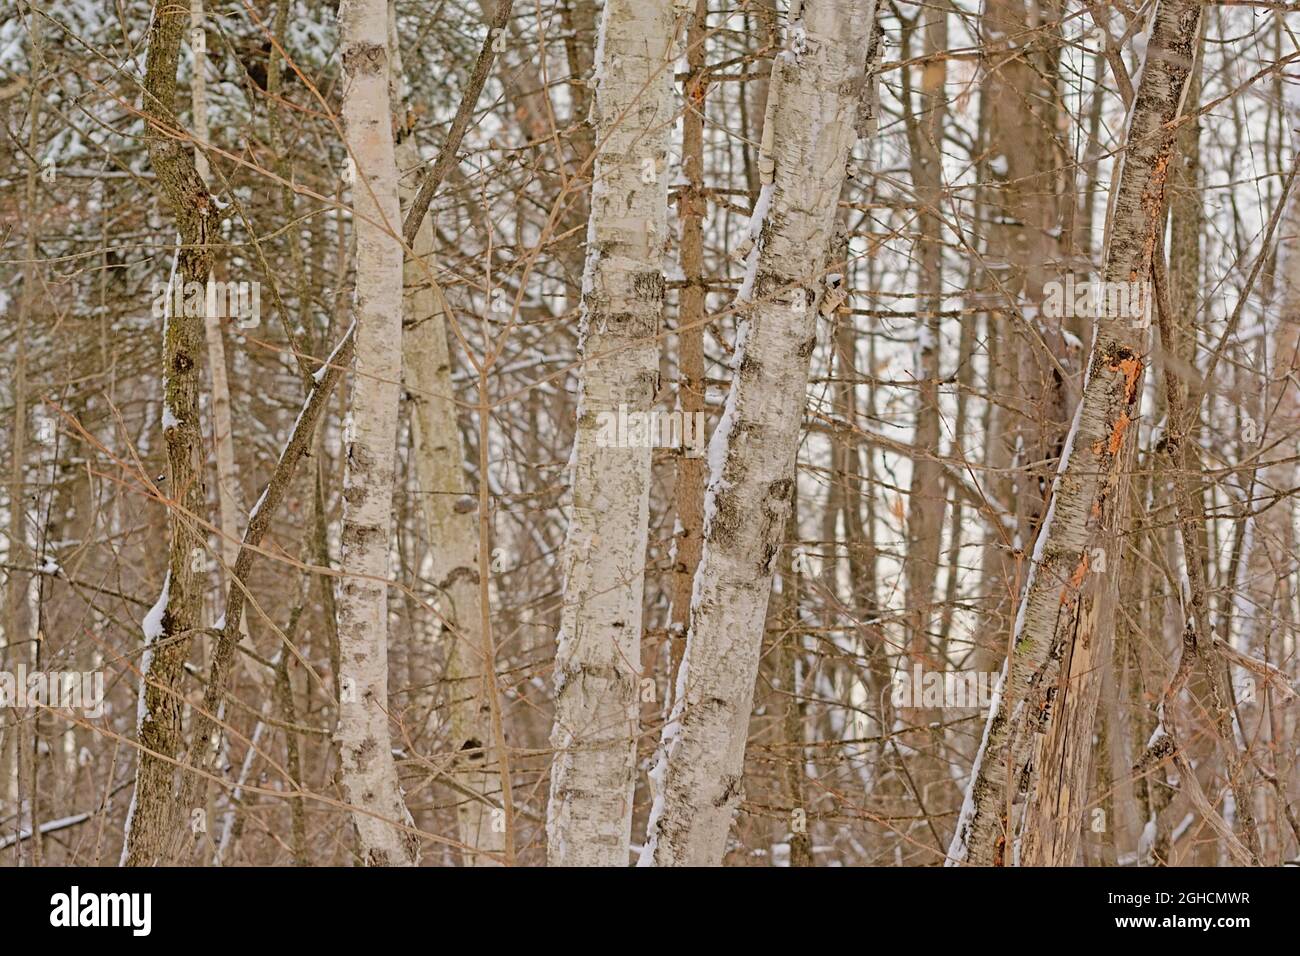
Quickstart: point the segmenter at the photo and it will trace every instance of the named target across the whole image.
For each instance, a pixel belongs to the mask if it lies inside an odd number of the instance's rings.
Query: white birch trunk
[[[725,410],[709,445],[710,477],[705,506],[704,554],[695,579],[690,628],[671,715],[651,778],[655,793],[641,865],[719,865],[723,857],[730,821],[741,799],[741,773],[768,600],[793,496],[795,458],[811,354],[815,343],[815,313],[846,164],[855,136],[854,124],[876,8],[875,0],[819,0],[792,8],[786,49],[774,62],[760,156],[761,192],[751,225],[752,247],[740,299],[754,300],[737,333],[733,378]]]
[[[564,591],[554,676],[557,698],[551,742],[556,747],[547,816],[548,862],[552,865],[625,867],[629,863],[640,671],[640,651],[651,456],[651,441],[609,442],[609,420],[650,410],[657,386],[659,329],[664,290],[662,262],[667,229],[667,152],[675,114],[672,90],[673,3],[669,0],[607,0],[599,27],[594,121],[599,153],[595,159],[582,300],[580,397],[572,463],[571,512],[564,554]]]
[[[411,400],[412,449],[429,545],[430,576],[437,588],[441,635],[447,645],[444,683],[450,732],[449,744],[456,761],[451,770],[454,779],[478,797],[460,796],[457,813],[460,842],[471,848],[499,854],[504,850],[504,832],[492,826],[490,807],[499,803],[501,786],[491,769],[495,765],[482,637],[476,514],[456,507],[471,494],[464,472],[464,452],[452,382],[447,320],[430,280],[434,239],[431,219],[425,216],[413,245],[414,257],[405,263],[405,327],[403,331],[404,377]],[[410,138],[400,138],[396,148],[403,200],[413,197],[420,170],[419,154]],[[470,865],[485,865],[492,861],[475,853],[466,855]]]
[[[1015,800],[1035,742],[1071,690],[1068,681],[1058,687],[1062,656],[1077,663],[1107,646],[1114,617],[1122,552],[1117,542],[1125,521],[1126,470],[1140,404],[1149,338],[1147,329],[1127,318],[1099,317],[1081,401],[1064,447],[1047,513],[1036,542],[1025,592],[1016,618],[1012,652],[991,710],[948,856],[948,864],[1000,865],[1012,862],[1010,806]],[[1164,194],[1176,133],[1170,126],[1182,107],[1199,27],[1200,5],[1196,0],[1160,0],[1155,10],[1139,87],[1130,115],[1124,152],[1116,176],[1103,279],[1109,282],[1142,283],[1143,304],[1150,305],[1150,278],[1156,233],[1164,219]],[[1076,728],[1075,734],[1091,734],[1091,725]],[[1074,743],[1088,749],[1091,738]]]
[[[341,755],[340,780],[359,835],[365,865],[412,865],[419,860],[419,838],[393,824],[411,827],[392,755],[388,712],[387,591],[395,450],[401,367],[402,267],[397,173],[390,117],[387,0],[343,0],[339,14],[344,72],[343,116],[348,146],[354,161],[353,216],[356,243],[355,354],[343,494],[342,579],[339,596],[340,694],[338,733]]]

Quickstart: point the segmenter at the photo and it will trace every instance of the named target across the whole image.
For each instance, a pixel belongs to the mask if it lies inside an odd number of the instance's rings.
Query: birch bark
[[[338,600],[341,684],[338,731],[341,755],[340,783],[356,824],[365,865],[412,865],[419,861],[419,838],[395,824],[411,827],[392,757],[388,710],[387,585],[401,358],[402,272],[398,181],[390,116],[387,0],[343,0],[339,14],[344,75],[343,117],[348,147],[354,162],[353,217],[356,244],[355,351],[343,496],[342,581]]]
[[[1068,866],[1075,862],[1085,815],[1096,808],[1092,798],[1089,773],[1094,752],[1100,749],[1094,735],[1103,676],[1112,656],[1113,626],[1093,640],[1077,641],[1064,649],[1061,672],[1048,733],[1043,741],[1035,785],[1029,801],[1022,860],[1026,865]],[[1183,125],[1170,152],[1171,235],[1176,243],[1171,256],[1178,267],[1178,319],[1160,323],[1170,334],[1163,344],[1169,356],[1163,369],[1167,385],[1179,382],[1181,368],[1194,368],[1197,268],[1195,255],[1201,226],[1199,197],[1190,194],[1185,179],[1195,144],[1195,124]],[[1204,494],[1191,490],[1201,469],[1193,450],[1197,439],[1193,419],[1184,412],[1187,386],[1179,385],[1166,403],[1166,446],[1170,453],[1158,467],[1164,477],[1170,457],[1176,460],[1169,472],[1184,533],[1193,536],[1184,549],[1184,563],[1193,594],[1205,592]],[[1191,110],[1197,101],[1195,67],[1187,82]],[[1194,60],[1199,58],[1199,32],[1191,49]],[[1118,599],[1120,581],[1115,581],[1109,599]],[[1157,240],[1153,257],[1162,259],[1161,241]]]
[[[583,364],[572,466],[572,508],[564,554],[565,584],[554,676],[557,698],[551,742],[556,747],[548,808],[548,861],[551,865],[622,866],[628,865],[638,713],[643,584],[647,536],[652,436],[646,431],[610,436],[609,422],[649,411],[657,388],[659,331],[664,288],[662,261],[667,225],[667,151],[675,114],[672,93],[673,4],[668,0],[608,0],[601,17],[594,110],[597,143],[584,275],[579,349]]]
[[[455,780],[475,796],[458,802],[457,815],[460,841],[470,848],[498,854],[504,849],[504,833],[492,827],[490,808],[499,800],[500,787],[490,770],[494,763],[482,637],[476,516],[455,507],[471,493],[464,472],[464,453],[452,383],[447,321],[430,278],[434,240],[432,221],[426,216],[419,226],[413,246],[414,258],[406,258],[403,345],[404,378],[411,398],[412,449],[427,531],[431,578],[437,585],[441,635],[447,646],[444,682],[451,749],[456,757],[451,772]],[[403,201],[411,201],[421,158],[412,140],[402,135],[396,147]],[[469,865],[488,864],[488,858],[473,853],[466,855]]]
[[[689,185],[678,193],[678,214],[681,223],[679,253],[684,282],[678,301],[678,404],[684,416],[706,412],[704,329],[706,323],[707,291],[704,269],[704,222],[708,207],[703,177],[705,110],[708,82],[705,64],[707,17],[707,0],[698,0],[686,40],[688,73],[682,138],[683,172]],[[678,457],[674,492],[676,519],[673,547],[672,601],[669,634],[669,684],[673,686],[684,648],[694,578],[702,552],[703,499],[707,477],[705,460],[683,454]],[[664,696],[671,705],[671,691]]]
[[[651,774],[654,799],[640,865],[719,865],[723,857],[731,819],[741,799],[741,773],[768,600],[793,496],[796,451],[810,358],[815,342],[815,302],[829,253],[837,202],[855,132],[855,120],[876,9],[874,0],[821,0],[791,7],[785,48],[773,66],[760,158],[761,189],[751,224],[752,247],[740,299],[751,304],[738,329],[731,390],[709,448],[710,478],[705,507],[704,554],[695,580],[690,629],[670,721],[664,728],[657,763]]]
[[[1068,661],[1078,653],[1095,661],[1103,660],[1114,618],[1121,554],[1117,541],[1125,522],[1126,469],[1139,410],[1149,335],[1145,326],[1126,317],[1098,316],[1082,397],[1062,453],[1047,514],[1040,529],[1014,629],[1014,643],[989,718],[948,855],[948,864],[1002,865],[1013,861],[1010,810],[1027,771],[1036,734],[1049,725],[1067,685],[1058,685],[1058,673],[1074,674]],[[1164,194],[1176,133],[1170,124],[1178,116],[1186,91],[1199,26],[1200,4],[1195,0],[1160,0],[1154,11],[1140,83],[1129,117],[1125,148],[1117,176],[1103,278],[1106,282],[1141,283],[1138,310],[1150,308],[1150,277],[1157,234],[1164,217]],[[1075,735],[1091,729],[1076,726]]]

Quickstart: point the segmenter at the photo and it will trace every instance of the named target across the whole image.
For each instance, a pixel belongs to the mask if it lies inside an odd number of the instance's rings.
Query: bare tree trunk
[[[608,0],[602,14],[595,100],[597,147],[583,284],[580,354],[582,361],[577,429],[572,460],[572,508],[564,554],[564,596],[554,675],[557,698],[552,744],[556,748],[548,808],[548,860],[551,865],[627,866],[629,859],[638,704],[645,557],[647,541],[652,437],[646,427],[639,434],[611,435],[610,424],[649,412],[655,396],[658,374],[658,341],[664,289],[662,262],[667,223],[667,153],[673,120],[672,82],[673,9],[670,0]]]
[[[199,418],[200,361],[204,346],[202,319],[177,313],[172,304],[173,282],[206,284],[211,268],[207,231],[215,225],[216,208],[196,168],[173,114],[180,43],[190,15],[186,7],[158,0],[149,33],[143,100],[148,148],[161,193],[176,222],[179,236],[164,308],[163,337],[163,427],[168,459],[167,480],[160,491],[169,505],[170,538],[167,573],[159,599],[144,622],[146,650],[141,662],[144,679],[138,703],[137,736],[141,747],[122,860],[124,866],[152,866],[165,851],[173,819],[174,760],[182,746],[180,683],[193,632],[200,624],[202,596],[203,535],[200,529],[205,513],[203,449]]]
[[[801,569],[795,567],[794,557],[798,539],[798,489],[792,495],[792,509],[787,546],[780,562],[781,590],[770,613],[771,629],[777,647],[773,662],[773,711],[780,724],[776,736],[783,748],[776,755],[780,764],[781,788],[787,812],[781,828],[788,833],[789,865],[796,868],[814,866],[812,835],[809,831],[809,810],[804,778],[804,715],[801,703],[800,673],[802,644],[801,595]]]
[[[906,583],[904,603],[909,615],[909,650],[915,659],[932,668],[930,632],[945,507],[943,470],[938,460],[940,452],[939,361],[943,280],[942,209],[943,200],[942,147],[946,66],[943,58],[947,47],[946,9],[930,8],[924,11],[921,81],[918,100],[919,115],[909,116],[909,135],[913,156],[913,175],[921,205],[918,268],[922,291],[921,308],[928,314],[917,335],[915,376],[917,395],[914,444],[918,453],[913,461],[906,522]]]
[[[948,863],[1003,864],[1013,861],[1011,809],[1029,762],[1036,734],[1053,719],[1081,665],[1102,662],[1108,653],[1122,557],[1117,541],[1126,521],[1126,470],[1146,363],[1147,328],[1129,317],[1098,317],[1083,394],[1061,457],[1048,511],[1038,536],[1002,682],[990,715],[948,856]],[[1139,87],[1130,115],[1126,148],[1117,178],[1103,280],[1138,284],[1138,313],[1150,308],[1149,282],[1157,233],[1164,219],[1164,190],[1176,132],[1169,127],[1182,106],[1199,27],[1200,5],[1196,0],[1158,0]],[[1075,726],[1070,747],[1091,748],[1091,726]],[[1039,770],[1062,765],[1049,756]],[[1053,833],[1031,834],[1031,839],[1052,840]],[[1044,793],[1054,793],[1053,777],[1044,783]],[[1047,855],[1058,861],[1066,857],[1064,849]],[[1086,754],[1084,775],[1076,783],[1086,792]],[[1077,834],[1077,827],[1066,826],[1056,832]]]
[[[1196,318],[1200,289],[1199,248],[1204,216],[1198,180],[1199,156],[1199,123],[1192,119],[1179,130],[1169,189],[1171,247],[1169,269],[1173,312],[1167,329],[1162,326],[1160,339],[1164,369],[1191,369],[1196,359]],[[1176,465],[1167,454],[1148,454],[1152,476],[1143,478],[1133,500],[1141,509],[1131,526],[1140,548],[1128,549],[1120,592],[1123,607],[1141,607],[1145,603],[1132,588],[1134,579],[1150,580],[1145,566],[1152,561],[1146,549],[1163,549],[1175,561],[1172,529],[1141,531],[1143,524],[1159,528],[1166,523],[1151,511],[1156,500],[1167,501],[1177,487]],[[1168,780],[1168,766],[1162,764],[1137,777],[1142,827],[1135,851],[1140,865],[1165,866],[1171,864],[1171,805],[1176,792]],[[1128,647],[1121,644],[1121,653],[1133,659],[1132,700],[1153,699],[1159,691],[1158,685],[1144,698],[1142,681],[1165,672],[1164,660],[1177,658],[1176,629],[1161,625],[1166,614],[1152,614],[1154,624],[1147,637],[1117,621],[1116,634]],[[1134,716],[1131,754],[1122,765],[1126,771],[1143,752],[1161,724],[1157,714],[1145,708]],[[1192,113],[1199,100],[1199,65],[1191,76],[1184,113]],[[1155,421],[1168,418],[1169,402],[1157,391]],[[1176,389],[1179,401],[1186,401],[1185,384]],[[1142,596],[1163,607],[1165,602],[1148,594]],[[1113,661],[1121,660],[1121,654],[1111,654]],[[1204,768],[1213,761],[1197,761]]]
[[[706,411],[704,332],[706,309],[706,289],[704,269],[704,221],[708,205],[704,185],[704,121],[708,79],[704,72],[707,0],[697,0],[693,19],[687,33],[687,58],[686,104],[683,119],[683,171],[688,185],[679,192],[680,260],[684,281],[678,304],[678,405],[684,417]],[[681,454],[677,459],[675,498],[677,524],[674,535],[672,601],[669,634],[669,692],[665,695],[670,703],[685,643],[694,577],[702,555],[703,505],[707,463],[700,457]]]
[[[1042,747],[1041,772],[1029,806],[1024,859],[1029,864],[1069,865],[1073,863],[1083,816],[1089,806],[1088,774],[1094,748],[1093,729],[1104,666],[1109,662],[1111,631],[1109,624],[1094,643],[1089,634],[1066,647],[1050,726]],[[1189,403],[1176,355],[1164,368],[1168,428],[1164,450],[1173,461],[1171,472],[1190,601],[1182,610],[1194,628],[1194,645],[1203,670],[1220,744],[1228,765],[1230,785],[1237,800],[1240,821],[1252,856],[1259,850],[1250,802],[1249,767],[1237,750],[1224,680],[1227,671],[1213,647],[1208,614],[1209,579],[1206,566],[1205,513],[1203,497],[1195,478],[1201,473],[1196,443],[1199,400]],[[1159,313],[1162,336],[1173,342],[1194,334],[1194,320],[1183,319],[1186,328],[1175,331],[1165,281],[1156,281],[1153,310]],[[1162,224],[1154,234],[1153,279],[1164,276]],[[1199,55],[1199,25],[1189,53],[1194,62]],[[1111,602],[1118,598],[1119,582],[1113,583],[1107,596]],[[1133,454],[1130,448],[1122,467],[1131,471]],[[1171,149],[1170,160],[1184,155]],[[1188,90],[1196,85],[1189,75]],[[1126,502],[1118,503],[1122,515]]]
[[[14,404],[7,508],[8,520],[6,551],[8,566],[5,588],[4,642],[0,665],[7,673],[18,662],[34,660],[38,649],[29,608],[30,576],[18,570],[28,559],[28,512],[25,479],[28,433],[28,337],[38,286],[38,228],[41,221],[38,206],[38,168],[34,161],[28,165],[24,187],[26,219],[22,289],[17,320],[12,392]],[[22,780],[26,763],[25,754],[34,750],[24,745],[27,735],[23,728],[36,719],[24,720],[13,706],[0,708],[0,805],[13,806],[15,835],[24,831]],[[29,6],[27,21],[31,45],[30,63],[33,80],[26,118],[28,125],[27,148],[29,156],[37,155],[44,88],[40,73],[45,67],[42,39],[42,15]],[[27,819],[33,864],[39,866],[42,838],[35,811]],[[20,861],[25,850],[24,841],[15,839],[15,857]],[[33,811],[36,807],[34,786],[28,795]]]
[[[349,151],[354,162],[353,210],[356,241],[355,352],[343,493],[342,580],[338,599],[341,685],[338,733],[341,753],[340,781],[359,835],[364,865],[412,865],[419,861],[420,840],[408,830],[412,821],[403,799],[392,754],[388,710],[388,622],[387,599],[395,451],[401,369],[402,253],[397,171],[391,127],[387,5],[385,0],[345,0],[339,11],[344,79],[343,116]]]
[[[943,154],[948,9],[935,5],[918,13],[922,35],[922,60],[917,111],[905,104],[913,179],[921,207],[917,263],[920,307],[926,317],[918,324],[913,375],[916,393],[914,443],[905,527],[904,600],[907,616],[907,667],[914,663],[932,672],[946,671],[948,666],[931,635],[946,503],[941,454],[940,367],[943,289]],[[904,740],[914,753],[910,774],[921,813],[926,815],[943,788],[952,785],[949,775],[937,758],[942,749],[943,732],[938,710],[919,707],[907,708],[903,720],[914,729]]]
[[[204,312],[204,327],[212,389],[211,404],[213,443],[215,452],[220,540],[219,553],[226,568],[233,568],[240,542],[235,489],[237,485],[229,387],[221,320],[210,297]],[[194,146],[195,169],[206,185],[210,180],[210,169],[205,149],[209,139],[205,75],[206,65],[205,41],[195,41],[204,27],[203,0],[191,0],[190,43],[194,61],[191,83],[192,117],[195,137],[201,145]]]
[[[1269,330],[1268,387],[1261,389],[1264,403],[1263,416],[1255,436],[1263,448],[1275,448],[1267,457],[1282,460],[1263,465],[1260,476],[1262,495],[1284,494],[1297,487],[1297,469],[1286,448],[1300,427],[1300,391],[1294,381],[1300,367],[1300,193],[1291,193],[1278,255],[1280,309]],[[1249,553],[1242,556],[1245,567],[1244,619],[1237,648],[1244,653],[1281,665],[1288,656],[1286,633],[1292,629],[1289,592],[1296,565],[1297,552],[1292,501],[1284,500],[1242,520],[1253,522]],[[1249,742],[1258,741],[1261,758],[1272,766],[1260,774],[1273,782],[1282,817],[1288,818],[1288,773],[1297,757],[1282,741],[1293,738],[1281,733],[1289,712],[1280,696],[1268,686],[1257,686],[1254,693],[1236,695],[1242,736]],[[1269,827],[1277,856],[1300,835],[1289,841],[1279,822]],[[1297,103],[1287,102],[1288,115],[1294,123]]]
[[[457,810],[460,841],[469,848],[497,854],[504,850],[504,830],[492,826],[491,808],[499,802],[500,784],[494,782],[494,757],[482,635],[476,515],[461,506],[471,492],[464,471],[465,459],[452,380],[447,321],[432,279],[434,239],[431,221],[426,215],[412,247],[416,258],[408,258],[405,267],[405,327],[403,333],[404,376],[412,406],[412,450],[427,530],[431,578],[438,589],[439,630],[446,645],[444,680],[450,746],[455,758],[449,773],[474,797],[461,797]],[[402,134],[396,148],[404,199],[409,201],[420,158],[412,139]],[[479,854],[466,853],[469,865],[487,865],[493,861]]]
[[[732,387],[710,444],[710,482],[705,501],[705,550],[695,582],[690,631],[670,721],[664,728],[657,764],[651,775],[654,798],[641,865],[718,865],[723,857],[730,821],[741,799],[741,774],[768,599],[793,495],[794,467],[823,269],[828,260],[838,198],[854,136],[855,120],[876,8],[874,0],[827,0],[791,10],[786,49],[774,63],[760,158],[761,190],[748,233],[754,239],[739,300],[752,303],[738,328]]]
[[[1064,210],[1058,176],[1068,159],[1057,140],[1059,102],[1053,84],[1059,27],[1051,27],[1055,6],[1052,0],[987,0],[979,25],[990,60],[981,89],[981,108],[988,161],[985,165],[990,222],[982,223],[986,248],[988,294],[1007,306],[989,314],[993,392],[1006,398],[988,410],[992,434],[987,444],[990,485],[1016,516],[1015,528],[990,527],[984,559],[987,637],[977,656],[992,666],[1003,658],[1023,575],[1023,554],[1040,526],[1050,488],[1049,463],[1058,457],[1070,414],[1067,385],[1056,370],[1066,355],[1061,328],[1033,307],[1041,302],[1048,270],[1061,263]],[[1027,33],[1025,23],[1043,24]],[[1026,321],[1017,320],[1014,310],[1020,310]]]

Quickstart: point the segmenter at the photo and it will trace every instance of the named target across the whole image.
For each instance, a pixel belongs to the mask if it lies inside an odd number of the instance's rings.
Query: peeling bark
[[[1083,393],[1058,468],[1047,513],[1040,530],[1016,622],[1012,650],[985,731],[948,856],[948,864],[1002,865],[1013,862],[1011,810],[1029,766],[1036,735],[1050,726],[1063,697],[1071,692],[1070,677],[1089,661],[1105,660],[1113,627],[1121,552],[1118,541],[1125,525],[1126,478],[1147,359],[1148,329],[1124,317],[1098,318]],[[1116,178],[1103,278],[1107,282],[1147,282],[1164,216],[1164,194],[1176,133],[1170,124],[1179,115],[1192,67],[1201,9],[1197,0],[1160,0],[1155,10],[1141,80],[1130,114],[1125,150]],[[1091,727],[1074,727],[1069,732],[1090,737]],[[1053,837],[1035,832],[1031,821],[1030,842]],[[1141,287],[1149,300],[1149,284]]]

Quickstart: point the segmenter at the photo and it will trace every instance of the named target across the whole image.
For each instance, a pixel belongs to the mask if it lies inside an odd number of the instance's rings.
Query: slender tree
[[[564,555],[564,599],[555,665],[556,713],[552,742],[556,749],[547,814],[548,860],[553,865],[628,865],[641,672],[640,651],[652,440],[648,427],[618,435],[620,421],[646,421],[657,391],[659,334],[664,290],[663,249],[666,238],[668,145],[675,114],[672,93],[673,4],[668,0],[608,0],[602,13],[594,108],[596,147],[582,302],[578,422],[572,461],[571,510]]]
[[[791,8],[784,49],[773,65],[759,164],[762,188],[748,228],[752,241],[740,297],[746,311],[738,328],[731,389],[709,446],[710,478],[705,504],[704,555],[696,575],[689,633],[669,723],[664,728],[657,762],[651,776],[655,796],[640,865],[719,865],[723,858],[731,818],[741,798],[741,773],[768,600],[794,492],[796,448],[825,265],[829,260],[837,200],[850,151],[876,9],[874,0],[819,0]]]
[[[343,74],[343,120],[354,171],[352,205],[356,238],[355,345],[343,495],[342,560],[343,579],[339,594],[340,692],[338,732],[341,756],[340,781],[360,837],[363,862],[367,865],[410,865],[419,861],[420,839],[410,831],[412,820],[405,806],[392,753],[388,685],[388,579],[401,363],[403,265],[397,171],[390,115],[390,65],[387,4],[382,0],[345,0],[340,9]]]
[[[159,597],[143,621],[145,644],[137,721],[139,757],[122,858],[124,866],[155,865],[169,841],[173,824],[175,759],[182,749],[181,680],[188,650],[202,610],[203,572],[206,562],[202,524],[206,512],[202,442],[199,414],[200,363],[204,348],[203,319],[174,308],[174,290],[195,283],[205,289],[212,268],[208,234],[216,228],[218,210],[194,164],[184,131],[180,129],[174,112],[177,92],[176,78],[181,41],[191,16],[185,7],[160,1],[155,5],[148,40],[142,109],[146,124],[145,135],[161,198],[171,211],[179,235],[163,303],[163,411],[161,424],[167,448],[168,469],[165,483],[155,493],[169,508],[168,568]]]

